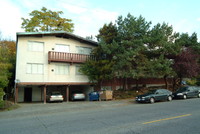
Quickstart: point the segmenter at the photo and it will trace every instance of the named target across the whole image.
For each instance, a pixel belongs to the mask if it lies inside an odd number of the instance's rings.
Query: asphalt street
[[[191,98],[193,99],[181,100],[174,100],[170,102],[160,102],[153,104],[138,104],[131,100],[119,101],[97,102],[79,102],[43,104],[20,104],[21,108],[11,111],[0,112],[0,134],[200,134],[200,98]]]

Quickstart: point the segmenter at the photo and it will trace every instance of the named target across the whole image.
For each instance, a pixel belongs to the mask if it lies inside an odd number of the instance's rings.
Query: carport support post
[[[69,102],[69,85],[67,85],[66,88],[66,101]]]
[[[18,101],[18,85],[16,83],[15,88],[15,103],[19,102]]]
[[[46,85],[44,85],[44,104],[46,104]]]

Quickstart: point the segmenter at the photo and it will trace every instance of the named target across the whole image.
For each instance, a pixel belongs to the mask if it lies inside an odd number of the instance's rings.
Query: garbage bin
[[[106,91],[102,91],[100,94],[100,99],[103,100],[112,100],[113,98],[113,91],[105,90]]]
[[[89,93],[89,101],[98,101],[99,100],[99,96],[100,96],[98,92],[93,92]]]

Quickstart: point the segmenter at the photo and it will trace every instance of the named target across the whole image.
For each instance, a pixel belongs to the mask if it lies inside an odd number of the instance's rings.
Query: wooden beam
[[[66,88],[66,101],[69,102],[69,85],[67,85]]]
[[[42,93],[43,89],[42,88],[44,87],[40,87],[41,89],[40,88],[41,96],[41,100],[42,102],[43,94]]]
[[[44,87],[44,98],[43,96],[44,100],[44,104],[46,104],[46,84]]]
[[[15,103],[19,102],[18,101],[18,85],[16,83],[15,92]]]

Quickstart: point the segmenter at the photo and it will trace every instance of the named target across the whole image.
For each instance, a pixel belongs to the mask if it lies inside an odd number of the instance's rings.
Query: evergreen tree
[[[148,43],[146,44],[147,48],[147,54],[149,59],[148,68],[148,74],[150,77],[163,78],[164,78],[166,84],[166,88],[168,88],[167,77],[169,76],[173,76],[174,74],[174,72],[172,68],[173,61],[174,60],[170,58],[172,57],[180,52],[180,46],[175,43],[176,40],[179,34],[178,33],[174,33],[173,28],[173,27],[165,23],[161,24],[159,23],[153,27],[150,32],[148,40]]]
[[[145,76],[145,73],[147,60],[145,55],[144,52],[146,49],[145,45],[146,43],[151,22],[147,22],[142,16],[136,17],[135,17],[128,13],[127,17],[123,18],[121,15],[116,22],[117,23],[118,33],[118,37],[117,35],[118,41],[117,40],[118,46],[119,46],[115,56],[113,59],[115,62],[113,69],[114,67],[114,69],[117,73],[116,77],[124,79],[123,88],[124,89],[126,89],[127,82],[127,78],[134,78],[138,79]]]

